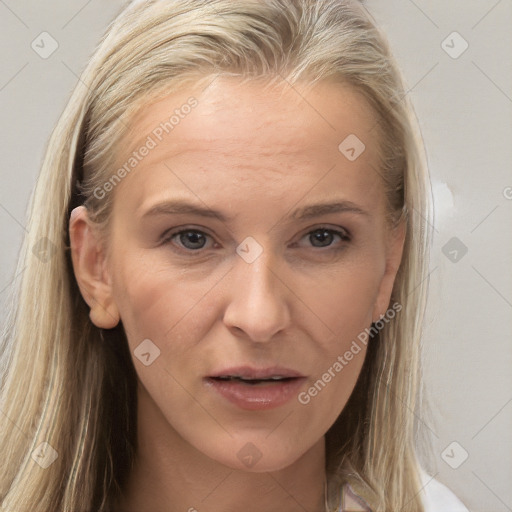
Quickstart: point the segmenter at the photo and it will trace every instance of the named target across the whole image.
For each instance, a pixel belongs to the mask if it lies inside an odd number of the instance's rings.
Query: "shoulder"
[[[425,512],[470,512],[467,508],[453,492],[444,485],[428,474],[422,469],[420,467],[420,476],[422,484],[421,498],[425,508]]]

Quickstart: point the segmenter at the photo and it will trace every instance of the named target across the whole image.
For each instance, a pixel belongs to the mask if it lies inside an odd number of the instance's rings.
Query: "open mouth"
[[[246,378],[238,376],[219,376],[217,377],[212,377],[210,378],[217,381],[226,382],[237,382],[253,386],[267,384],[272,384],[288,382],[297,379],[297,377],[292,377],[274,376],[266,378],[258,379],[254,379]]]
[[[244,368],[224,370],[204,379],[207,387],[239,408],[254,411],[261,411],[279,407],[290,401],[296,396],[307,377],[292,370],[281,370],[276,368],[260,370]]]

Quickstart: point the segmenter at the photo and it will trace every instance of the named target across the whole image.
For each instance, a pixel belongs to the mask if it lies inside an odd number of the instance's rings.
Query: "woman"
[[[420,470],[413,434],[420,385],[419,346],[426,294],[429,236],[428,180],[419,138],[402,81],[384,39],[358,4],[346,1],[151,0],[133,3],[113,22],[82,76],[50,140],[34,196],[20,267],[27,267],[3,345],[12,347],[2,389],[0,497],[4,511],[245,511],[346,510],[398,511],[466,510],[453,494]],[[33,257],[32,247],[45,244],[45,257]]]

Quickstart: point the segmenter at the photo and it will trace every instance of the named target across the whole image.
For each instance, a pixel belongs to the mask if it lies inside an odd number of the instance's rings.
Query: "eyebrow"
[[[187,214],[199,216],[207,218],[216,218],[221,221],[227,223],[233,220],[233,217],[227,216],[220,211],[199,206],[184,200],[175,199],[177,200],[167,200],[156,204],[147,210],[142,216],[143,219],[150,217],[162,215],[170,215]],[[315,204],[296,209],[289,217],[295,220],[306,220],[327,214],[348,212],[358,214],[364,216],[370,216],[369,212],[363,209],[351,201],[343,200],[332,202]]]

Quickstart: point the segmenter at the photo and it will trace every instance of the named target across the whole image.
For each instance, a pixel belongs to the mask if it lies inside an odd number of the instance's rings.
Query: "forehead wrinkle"
[[[305,135],[305,131],[297,125],[292,131],[288,123],[283,123],[282,130],[276,131],[276,121],[262,119],[257,126],[253,125],[247,130],[241,134],[220,136],[196,136],[187,134],[186,139],[176,142],[173,138],[173,132],[163,134],[163,139],[156,142],[158,151],[159,146],[166,145],[171,146],[169,151],[176,151],[176,156],[188,151],[193,152],[194,145],[204,148],[208,148],[209,153],[217,153],[223,156],[231,156],[230,152],[243,151],[244,155],[253,154],[258,157],[265,156],[301,154],[316,149],[310,138]],[[156,120],[144,122],[147,117],[151,119],[151,110],[134,120],[119,145],[128,147],[126,159],[135,151],[141,148],[150,136],[154,137],[153,131],[158,124]],[[265,140],[259,143],[254,140],[255,131],[259,136],[266,135]],[[175,127],[177,138],[182,137],[179,124]],[[226,145],[230,147],[229,152],[221,150]],[[143,126],[138,129],[139,123]],[[186,146],[182,149],[178,146]],[[326,144],[321,146],[327,148]],[[151,156],[152,151],[147,159]]]
[[[170,168],[173,168],[173,159],[187,155],[200,157],[207,156],[210,163],[214,163],[210,157],[215,156],[228,159],[235,158],[241,158],[243,162],[235,164],[237,168],[245,168],[250,170],[259,171],[263,169],[268,170],[273,170],[274,165],[259,165],[257,161],[253,163],[250,158],[255,157],[259,159],[266,158],[275,158],[282,161],[282,157],[294,156],[301,158],[301,168],[309,168],[308,161],[304,159],[304,154],[308,153],[308,148],[300,144],[294,147],[284,144],[273,144],[273,146],[248,147],[246,143],[240,143],[233,147],[226,149],[225,145],[226,139],[221,139],[209,140],[207,144],[202,144],[203,148],[198,148],[194,142],[199,142],[203,139],[197,139],[194,141],[188,141],[184,144],[175,145],[159,151],[158,154],[152,152],[139,163],[140,169],[153,167],[167,161]],[[280,167],[275,171],[279,171],[283,166],[283,164],[287,167],[293,163],[280,161],[275,163]],[[207,170],[202,162],[197,168]],[[236,139],[228,141],[232,144]]]

